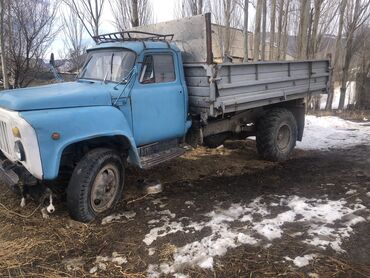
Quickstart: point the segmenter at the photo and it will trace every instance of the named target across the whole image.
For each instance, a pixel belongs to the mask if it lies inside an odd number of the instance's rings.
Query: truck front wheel
[[[118,153],[113,150],[100,148],[91,151],[85,155],[77,165],[74,170],[67,189],[67,207],[72,218],[78,221],[87,222],[94,220],[97,215],[108,210],[115,205],[122,195],[124,180],[124,168],[122,160]]]
[[[257,126],[256,143],[258,152],[263,159],[274,161],[283,161],[287,159],[295,146],[297,138],[297,123],[295,118],[291,112],[284,108],[274,108],[265,114],[259,121]]]

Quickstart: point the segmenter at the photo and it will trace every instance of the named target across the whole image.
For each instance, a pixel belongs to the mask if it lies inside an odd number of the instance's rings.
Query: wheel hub
[[[102,168],[96,176],[91,190],[91,205],[94,211],[99,213],[104,211],[110,208],[114,200],[118,190],[119,186],[119,171],[117,167],[112,164],[108,164]]]
[[[280,127],[278,131],[276,141],[277,139],[277,147],[282,151],[286,150],[288,147],[290,143],[291,131],[288,125],[285,124],[281,126]]]

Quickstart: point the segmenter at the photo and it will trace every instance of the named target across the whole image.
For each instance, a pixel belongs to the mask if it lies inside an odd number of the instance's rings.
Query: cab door
[[[132,89],[131,96],[132,116],[133,128],[135,140],[138,146],[174,138],[182,137],[185,132],[185,125],[186,119],[185,114],[185,94],[180,75],[176,53],[172,52],[154,52],[146,52],[141,56],[142,61],[136,86]]]

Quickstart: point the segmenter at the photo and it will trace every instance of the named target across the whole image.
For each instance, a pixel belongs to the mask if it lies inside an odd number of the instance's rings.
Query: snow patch
[[[153,264],[148,269],[148,277],[157,277],[163,274],[180,274],[185,267],[196,266],[207,269],[213,269],[214,257],[224,255],[228,250],[245,244],[252,245],[260,244],[262,235],[268,242],[261,242],[267,246],[271,246],[271,241],[283,237],[285,230],[284,225],[288,223],[300,223],[298,227],[304,227],[306,232],[298,231],[293,235],[302,237],[303,242],[307,244],[317,246],[324,249],[330,247],[339,252],[343,252],[341,245],[343,240],[349,237],[354,233],[353,226],[366,220],[362,217],[354,214],[358,211],[367,208],[361,204],[348,204],[346,199],[342,199],[333,201],[326,198],[320,199],[310,199],[293,195],[289,197],[285,196],[273,196],[279,200],[277,206],[275,201],[273,206],[265,203],[261,197],[246,205],[236,203],[225,209],[218,206],[212,211],[204,215],[207,220],[185,224],[170,220],[169,216],[176,217],[169,211],[159,212],[158,215],[165,215],[165,223],[161,226],[153,228],[144,238],[144,242],[149,246],[157,239],[177,232],[189,233],[202,230],[207,228],[207,236],[177,248],[173,255],[173,262],[164,262],[158,265]],[[298,268],[308,264],[315,256],[311,254],[291,259]],[[283,211],[276,215],[269,209]]]
[[[150,232],[145,236],[144,240],[143,240],[145,244],[149,246],[150,245],[156,240],[161,237],[162,237],[181,231],[183,231],[184,228],[182,223],[176,222],[169,222],[167,219],[163,225],[164,226],[154,228],[150,230]]]
[[[344,194],[348,195],[352,195],[356,193],[357,191],[354,189],[350,189],[352,190],[349,190]]]
[[[298,267],[303,267],[309,264],[311,260],[313,260],[315,256],[314,254],[308,254],[310,255],[305,255],[302,257],[296,257],[293,261],[294,264]]]
[[[159,205],[160,208],[163,208],[167,206],[167,204],[165,203],[163,203],[162,199],[156,199],[152,200],[152,203],[155,205]]]
[[[102,219],[102,220],[101,224],[104,225],[108,224],[112,222],[117,221],[124,217],[128,220],[129,220],[133,219],[136,215],[136,212],[135,212],[130,211],[119,214],[113,214],[106,217]]]
[[[289,258],[291,257],[284,257],[284,259],[288,261],[292,261],[294,264],[296,266],[300,268],[306,266],[310,263],[310,261],[314,259],[317,256],[314,254],[306,254],[308,255],[300,256],[299,256],[294,259]]]
[[[309,115],[306,117],[306,121],[304,135],[302,142],[297,142],[297,148],[304,149],[318,149],[341,148],[357,145],[366,144],[370,144],[370,128],[367,124],[354,122],[341,119],[342,118],[330,116],[320,117]]]
[[[281,226],[287,222],[293,222],[296,216],[296,213],[292,211],[287,211],[277,215],[277,217],[270,219],[265,219],[261,221],[261,222],[254,225],[254,230],[255,230],[260,234],[267,238],[268,240],[272,240],[281,237],[283,232]]]
[[[113,252],[111,257],[105,256],[97,256],[95,260],[94,265],[90,270],[89,273],[92,274],[96,273],[99,270],[105,271],[110,263],[112,263],[119,266],[123,264],[127,263],[127,259],[124,257],[120,256],[120,254],[116,252]]]
[[[192,206],[194,206],[194,201],[186,201],[183,203],[189,207]]]
[[[323,248],[331,247],[336,251],[341,252],[345,251],[339,246],[342,244],[342,240],[349,237],[353,232],[353,226],[360,222],[365,221],[364,217],[356,216],[353,214],[358,211],[367,208],[359,204],[354,205],[353,208],[346,206],[347,201],[343,199],[337,201],[308,199],[295,196],[289,200],[288,205],[296,214],[300,214],[302,218],[296,222],[309,223],[309,228],[307,232],[309,238],[304,240],[305,243]],[[339,228],[335,228],[333,224],[341,220],[343,220]]]

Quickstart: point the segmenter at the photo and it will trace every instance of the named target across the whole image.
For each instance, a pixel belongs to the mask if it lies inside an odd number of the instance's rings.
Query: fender
[[[121,135],[126,137],[130,143],[129,158],[130,162],[140,167],[140,160],[137,149],[130,126],[122,111],[112,106],[94,106],[92,107],[83,107],[30,111],[20,112],[21,116],[35,129],[38,141],[43,171],[43,180],[52,180],[57,178],[62,154],[65,148],[74,143],[103,136],[112,136]],[[53,140],[51,136],[53,132],[57,132],[61,135],[59,140]]]

